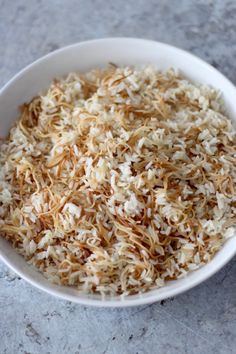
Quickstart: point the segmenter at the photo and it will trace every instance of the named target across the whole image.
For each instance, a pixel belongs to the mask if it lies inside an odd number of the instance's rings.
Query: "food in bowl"
[[[112,64],[105,69],[97,69],[84,74],[70,73],[65,79],[55,80],[45,94],[33,98],[31,102],[22,106],[20,118],[10,132],[9,136],[1,145],[0,168],[0,234],[10,241],[18,252],[54,283],[76,287],[83,292],[107,295],[142,293],[150,289],[163,286],[166,281],[179,278],[209,262],[225,241],[235,233],[236,207],[236,132],[226,114],[220,93],[210,87],[192,83],[173,70],[163,72],[151,67],[120,67]]]

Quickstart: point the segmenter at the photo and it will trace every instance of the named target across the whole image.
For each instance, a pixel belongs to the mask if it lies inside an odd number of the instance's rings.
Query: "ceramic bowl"
[[[236,120],[236,89],[230,81],[214,68],[202,60],[187,52],[169,45],[148,40],[128,38],[108,38],[83,42],[63,48],[51,53],[36,61],[24,69],[8,82],[0,92],[0,136],[6,135],[19,114],[18,107],[48,87],[54,78],[59,78],[72,71],[87,71],[93,68],[106,66],[110,61],[119,65],[131,65],[152,64],[163,71],[171,67],[177,68],[188,78],[196,82],[211,85],[221,91],[230,117]],[[103,299],[98,295],[80,295],[76,289],[52,284],[39,273],[36,269],[29,265],[25,261],[12,247],[6,240],[0,237],[0,258],[17,274],[36,287],[52,295],[81,304],[112,307],[122,307],[152,303],[181,293],[199,284],[211,276],[224,266],[236,253],[236,237],[229,239],[223,246],[210,263],[178,280],[169,282],[162,288],[149,291],[141,295],[132,295],[122,299],[118,297],[111,297]]]

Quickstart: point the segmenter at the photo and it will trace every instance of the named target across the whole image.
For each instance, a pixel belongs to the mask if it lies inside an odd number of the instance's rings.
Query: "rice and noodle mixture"
[[[209,87],[192,84],[175,71],[161,72],[149,66],[143,68],[127,67],[121,68],[111,65],[103,70],[96,69],[84,75],[72,73],[64,79],[52,83],[45,95],[36,97],[28,104],[22,105],[20,118],[11,130],[8,138],[1,143],[0,160],[0,232],[28,262],[34,265],[52,282],[75,287],[84,292],[108,295],[140,293],[152,288],[163,286],[165,281],[179,278],[209,262],[227,238],[234,236],[236,215],[236,134],[231,122],[225,115],[220,93]]]

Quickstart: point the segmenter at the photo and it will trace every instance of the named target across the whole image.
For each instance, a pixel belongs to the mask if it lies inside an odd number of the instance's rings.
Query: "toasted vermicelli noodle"
[[[86,74],[71,73],[64,79],[53,81],[45,95],[36,97],[28,104],[22,105],[20,118],[11,130],[8,138],[1,143],[0,170],[0,234],[10,241],[16,249],[30,263],[36,266],[47,278],[56,283],[76,287],[81,291],[113,295],[138,293],[164,285],[165,281],[179,278],[210,261],[226,239],[234,235],[236,214],[236,134],[231,122],[225,115],[220,93],[209,87],[191,83],[172,70],[161,72],[149,66],[142,68],[129,67],[119,68],[112,64],[107,68],[94,70]]]

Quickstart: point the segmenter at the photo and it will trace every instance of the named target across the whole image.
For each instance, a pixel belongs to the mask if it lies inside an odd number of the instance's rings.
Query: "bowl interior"
[[[236,120],[236,90],[232,83],[214,68],[189,53],[165,44],[146,40],[126,38],[111,38],[84,42],[63,48],[44,57],[35,62],[16,75],[0,92],[0,136],[4,138],[19,114],[18,109],[20,105],[46,89],[54,78],[59,78],[72,71],[86,71],[96,67],[105,67],[110,61],[119,65],[138,65],[151,64],[162,70],[172,67],[180,70],[187,78],[200,83],[211,85],[222,92],[228,113],[232,119]],[[200,269],[188,274],[185,278],[170,282],[163,288],[150,291],[144,294],[130,296],[124,299],[117,297],[103,299],[97,295],[80,295],[75,288],[62,287],[49,283],[39,272],[25,262],[4,239],[0,238],[0,255],[4,262],[22,277],[39,288],[57,296],[79,303],[104,306],[128,306],[154,302],[180,293],[198,284],[213,274],[232,258],[236,251],[236,236],[226,242],[222,248],[210,263]]]

